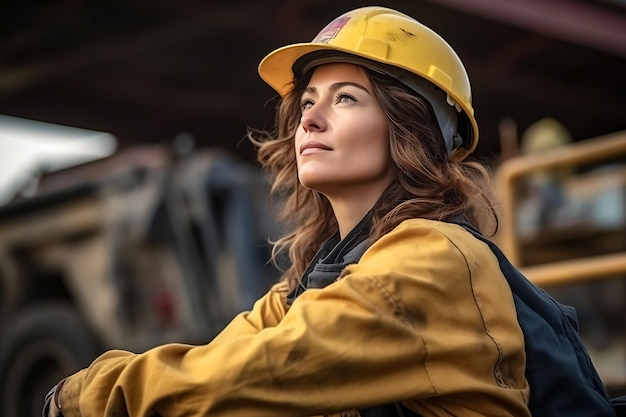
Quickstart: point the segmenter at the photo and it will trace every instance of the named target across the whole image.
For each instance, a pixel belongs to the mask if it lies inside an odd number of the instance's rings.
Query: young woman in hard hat
[[[66,417],[135,416],[274,416],[352,415],[489,416],[528,416],[529,387],[525,377],[524,337],[517,320],[512,294],[491,251],[455,222],[460,219],[486,231],[497,223],[484,167],[463,160],[475,148],[478,136],[467,75],[459,58],[442,38],[413,19],[394,10],[372,7],[353,10],[335,19],[310,43],[291,45],[272,52],[259,65],[260,76],[281,95],[274,133],[250,132],[262,165],[275,177],[274,191],[287,194],[283,214],[293,230],[276,243],[276,251],[287,250],[292,264],[279,282],[247,312],[236,317],[211,343],[202,346],[164,345],[141,354],[118,351],[107,352],[86,369],[64,380],[51,394],[49,416],[55,416],[59,402]]]

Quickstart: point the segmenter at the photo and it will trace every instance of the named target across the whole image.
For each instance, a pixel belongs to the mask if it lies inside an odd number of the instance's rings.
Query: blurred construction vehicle
[[[496,169],[495,184],[501,201],[500,228],[496,240],[514,264],[521,268],[527,277],[559,301],[576,307],[579,316],[581,336],[604,382],[613,394],[626,394],[626,275],[626,131],[571,143],[569,137],[554,120],[546,119],[532,127],[526,141],[526,152],[506,160]]]
[[[278,279],[278,269],[268,262],[270,248],[267,239],[277,237],[278,229],[268,206],[268,184],[256,168],[217,151],[171,151],[161,145],[129,149],[105,159],[52,173],[41,177],[36,191],[30,198],[15,199],[0,209],[0,416],[34,417],[39,415],[45,393],[56,381],[86,365],[105,349],[118,348],[139,352],[166,342],[204,343],[208,341],[238,312],[246,309]]]

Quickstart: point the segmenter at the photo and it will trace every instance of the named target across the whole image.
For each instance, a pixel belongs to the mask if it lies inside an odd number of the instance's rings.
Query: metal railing
[[[513,263],[519,267],[526,276],[538,286],[546,286],[569,283],[584,280],[626,274],[626,252],[580,257],[576,259],[551,262],[529,266],[522,265],[522,257],[521,238],[516,226],[516,210],[518,206],[517,183],[525,177],[539,170],[556,170],[564,168],[572,168],[609,161],[613,161],[623,155],[622,161],[626,161],[626,130],[612,134],[574,143],[565,147],[531,155],[520,156],[509,160],[502,164],[494,176],[494,185],[501,200],[500,221],[501,231],[496,237],[499,245]]]

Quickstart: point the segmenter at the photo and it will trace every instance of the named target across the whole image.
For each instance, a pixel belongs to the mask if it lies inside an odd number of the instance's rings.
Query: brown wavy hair
[[[444,221],[463,217],[484,233],[493,234],[497,229],[497,219],[493,194],[489,185],[489,173],[484,166],[474,161],[457,161],[449,157],[431,106],[422,98],[389,76],[363,68],[371,83],[374,95],[386,115],[389,125],[390,166],[393,172],[393,182],[374,206],[370,239],[374,241],[390,231],[406,219],[421,218]],[[329,201],[319,192],[305,188],[298,182],[294,143],[295,133],[300,121],[300,99],[312,75],[313,69],[294,82],[292,89],[282,98],[277,107],[274,131],[249,130],[248,137],[258,150],[258,160],[273,180],[272,193],[280,196],[283,203],[280,217],[288,226],[288,232],[274,243],[273,260],[284,251],[288,252],[290,266],[284,271],[282,279],[296,284],[322,243],[339,230]]]

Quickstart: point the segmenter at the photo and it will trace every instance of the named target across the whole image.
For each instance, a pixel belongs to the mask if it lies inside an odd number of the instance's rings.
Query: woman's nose
[[[304,130],[308,132],[311,131],[322,131],[326,129],[326,118],[324,114],[323,109],[319,106],[313,105],[302,114],[301,119],[301,124]]]

